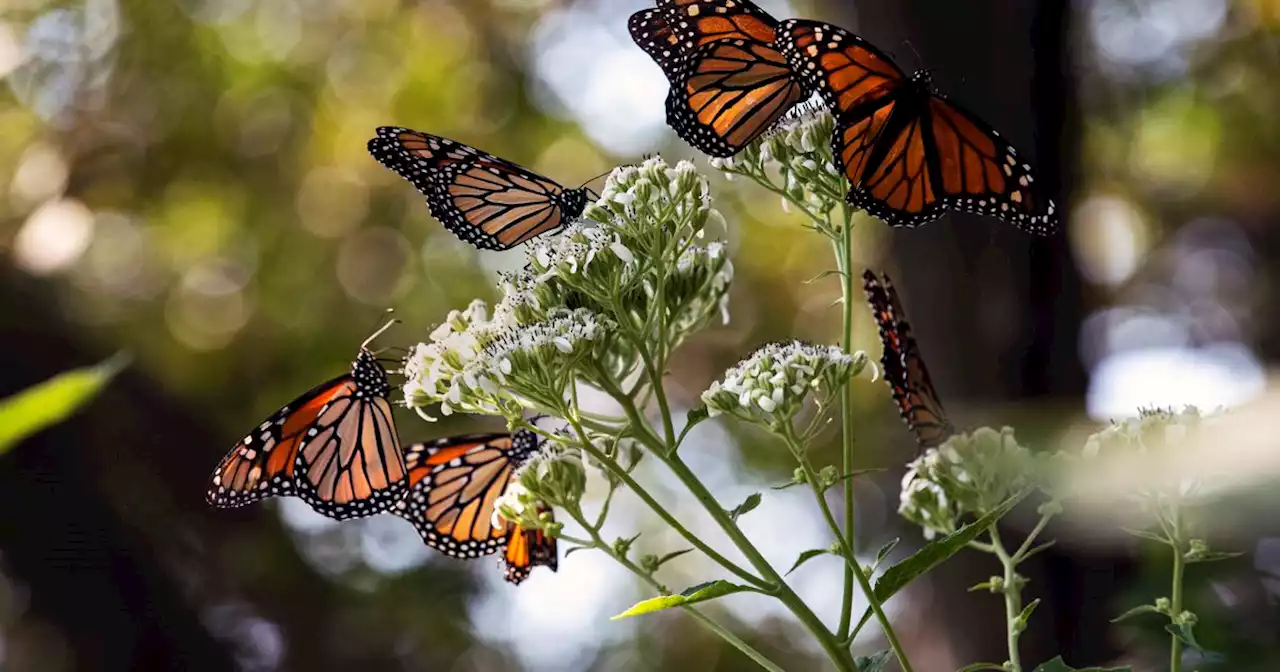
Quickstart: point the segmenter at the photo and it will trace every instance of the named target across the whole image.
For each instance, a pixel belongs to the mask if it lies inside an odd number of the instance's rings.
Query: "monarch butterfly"
[[[658,0],[658,7],[635,13],[628,22],[632,38],[663,70],[671,85],[666,104],[668,122],[681,138],[703,152],[716,157],[731,157],[775,124],[785,114],[812,93],[793,74],[785,58],[774,45],[776,20],[748,0]]]
[[[568,189],[553,181],[515,164],[472,147],[444,138],[399,127],[380,127],[368,144],[368,150],[375,159],[410,182],[425,196],[431,213],[452,233],[462,240],[480,249],[505,250],[557,228],[581,215],[587,202],[587,188]]]
[[[505,549],[506,579],[515,585],[524,580],[535,566],[557,567],[556,539],[547,536],[540,530],[525,530],[515,523],[494,524],[495,504],[513,481],[518,467],[539,450],[536,435],[524,429],[513,433],[478,434],[446,438],[430,443],[410,445],[404,456],[408,467],[409,495],[394,508],[393,513],[411,522],[427,545],[452,557],[473,559]]]
[[[876,274],[869,270],[864,273],[864,289],[878,326],[883,347],[882,364],[884,375],[891,388],[901,416],[913,433],[922,449],[938,446],[956,431],[949,421],[928,373],[897,293],[887,274],[877,278]]]
[[[211,477],[206,501],[219,508],[239,507],[272,496],[298,496],[324,515],[339,520],[368,516],[390,509],[407,492],[406,471],[388,397],[391,387],[385,371],[367,345],[391,324],[387,325],[364,342],[350,372],[318,385],[286,405],[242,439],[220,462]]]
[[[1020,161],[1014,148],[986,123],[933,90],[928,70],[919,70],[909,79],[884,53],[856,35],[835,26],[806,20],[787,20],[778,27],[778,44],[794,70],[818,90],[837,119],[832,151],[852,186],[848,201],[892,226],[916,226],[935,220],[947,209],[991,215],[1034,234],[1049,235],[1059,226],[1055,203],[1042,195],[1030,166]]]

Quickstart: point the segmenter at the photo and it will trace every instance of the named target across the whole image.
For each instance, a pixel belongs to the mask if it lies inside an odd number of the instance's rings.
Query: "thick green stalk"
[[[1183,582],[1185,567],[1184,549],[1185,545],[1185,527],[1181,513],[1176,502],[1172,508],[1172,514],[1173,570],[1171,593],[1171,619],[1179,618],[1183,610]],[[1170,655],[1170,672],[1182,672],[1182,641],[1177,635],[1171,634]]]
[[[847,354],[853,354],[853,326],[852,311],[853,301],[852,238],[851,215],[847,206],[842,206],[843,224],[842,239],[837,246],[837,268],[841,272],[843,302],[842,347]],[[841,392],[842,454],[843,474],[849,474],[854,470],[853,397],[850,388],[847,384]],[[843,639],[848,638],[851,625],[854,572],[853,566],[845,566],[840,624],[836,633]],[[843,485],[844,505],[844,530],[846,546],[852,549],[855,545],[854,535],[855,525],[855,499],[854,482],[853,478],[846,478]]]
[[[1018,643],[1022,629],[1019,619],[1023,608],[1021,592],[1021,577],[1016,573],[1017,560],[1007,552],[994,525],[989,530],[993,550],[1003,566],[1003,590],[1006,612],[1006,619],[1008,658],[1011,672],[1022,672]]]

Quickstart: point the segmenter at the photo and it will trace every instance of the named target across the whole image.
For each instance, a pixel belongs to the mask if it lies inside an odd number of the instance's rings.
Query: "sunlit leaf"
[[[127,356],[117,355],[95,366],[68,371],[0,401],[0,455],[24,439],[50,426],[66,419],[97,395],[101,390],[127,363]]]
[[[743,592],[756,592],[752,588],[721,580],[717,580],[693,586],[678,594],[653,598],[639,602],[620,614],[615,616],[610,620],[616,620],[695,604],[720,598],[732,594]]]

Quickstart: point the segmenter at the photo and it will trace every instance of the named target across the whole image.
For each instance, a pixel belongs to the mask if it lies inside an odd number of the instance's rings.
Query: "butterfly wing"
[[[368,516],[386,511],[402,499],[407,488],[405,464],[387,396],[391,390],[385,372],[369,352],[362,352],[353,366],[353,371],[322,404],[300,440],[295,461],[295,493],[321,514],[339,520]]]
[[[795,78],[782,55],[773,45],[776,20],[747,0],[661,0],[657,8],[636,13],[631,20],[632,39],[660,65],[672,86],[666,101],[668,122],[682,139],[709,155],[723,157],[732,156],[775,124],[785,114],[809,95],[800,81]]]
[[[672,84],[666,103],[668,122],[681,138],[709,155],[720,157],[733,156],[769,129],[790,110],[809,96],[793,75],[784,57],[769,44],[743,40],[730,40],[707,43],[695,49]]]
[[[246,505],[270,496],[296,495],[295,463],[303,436],[329,402],[346,392],[352,378],[345,374],[313,388],[279,410],[240,441],[221,461],[212,475],[205,499],[217,508],[232,508]]]
[[[941,97],[930,96],[924,127],[929,137],[928,146],[932,154],[930,164],[937,174],[935,185],[940,194],[939,205],[945,208],[993,216],[1034,234],[1049,235],[1059,227],[1055,202],[1042,196],[1030,165],[1020,161],[1014,148],[996,131],[976,116]]]
[[[526,530],[515,524],[509,524],[506,551],[503,558],[505,566],[505,578],[508,582],[517,585],[524,581],[536,566],[547,566],[553,573],[558,568],[558,552],[555,538],[548,536],[541,530]],[[551,513],[550,507],[542,507],[541,512]]]
[[[586,203],[585,189],[567,190],[556,182],[517,165],[469,146],[444,138],[399,127],[380,127],[367,147],[375,159],[413,184],[426,198],[430,211],[452,234],[480,249],[505,250],[557,228],[580,215]]]
[[[514,434],[479,434],[448,438],[408,447],[405,458],[409,473],[410,493],[392,511],[413,524],[427,545],[450,556],[462,558],[473,558],[493,553],[507,545],[507,529],[494,525],[493,515],[498,498],[505,492],[516,470],[538,446],[536,440],[527,431]]]
[[[947,417],[920,353],[896,291],[887,275],[879,277],[869,270],[864,273],[864,289],[878,326],[883,346],[882,364],[901,416],[916,437],[922,449],[937,447],[956,431]]]
[[[665,19],[663,9],[651,8],[634,13],[629,20],[629,31],[634,42],[642,49],[657,63],[669,80],[675,78],[678,74],[683,52],[678,38]]]

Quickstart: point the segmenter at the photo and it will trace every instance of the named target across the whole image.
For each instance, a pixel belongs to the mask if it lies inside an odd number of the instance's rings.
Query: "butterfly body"
[[[218,508],[236,508],[272,496],[299,496],[321,514],[338,520],[368,516],[387,510],[403,497],[407,487],[402,454],[387,398],[392,388],[383,369],[371,353],[363,348],[353,363],[351,372],[322,383],[286,405],[241,440],[220,462],[210,479],[206,500]]]
[[[505,250],[556,229],[580,216],[587,202],[586,188],[567,189],[554,181],[511,162],[453,140],[400,127],[380,127],[368,144],[368,150],[375,159],[411,183],[425,196],[431,213],[456,237],[480,249]]]
[[[832,149],[838,165],[850,183],[849,202],[893,226],[914,227],[934,220],[950,209],[997,217],[1034,234],[1049,234],[1058,227],[1056,205],[1044,195],[1030,166],[1020,159],[1015,149],[984,121],[934,90],[928,70],[921,70],[909,77],[884,53],[860,37],[829,24],[793,19],[779,24],[777,43],[793,70],[820,94],[837,120]]]

